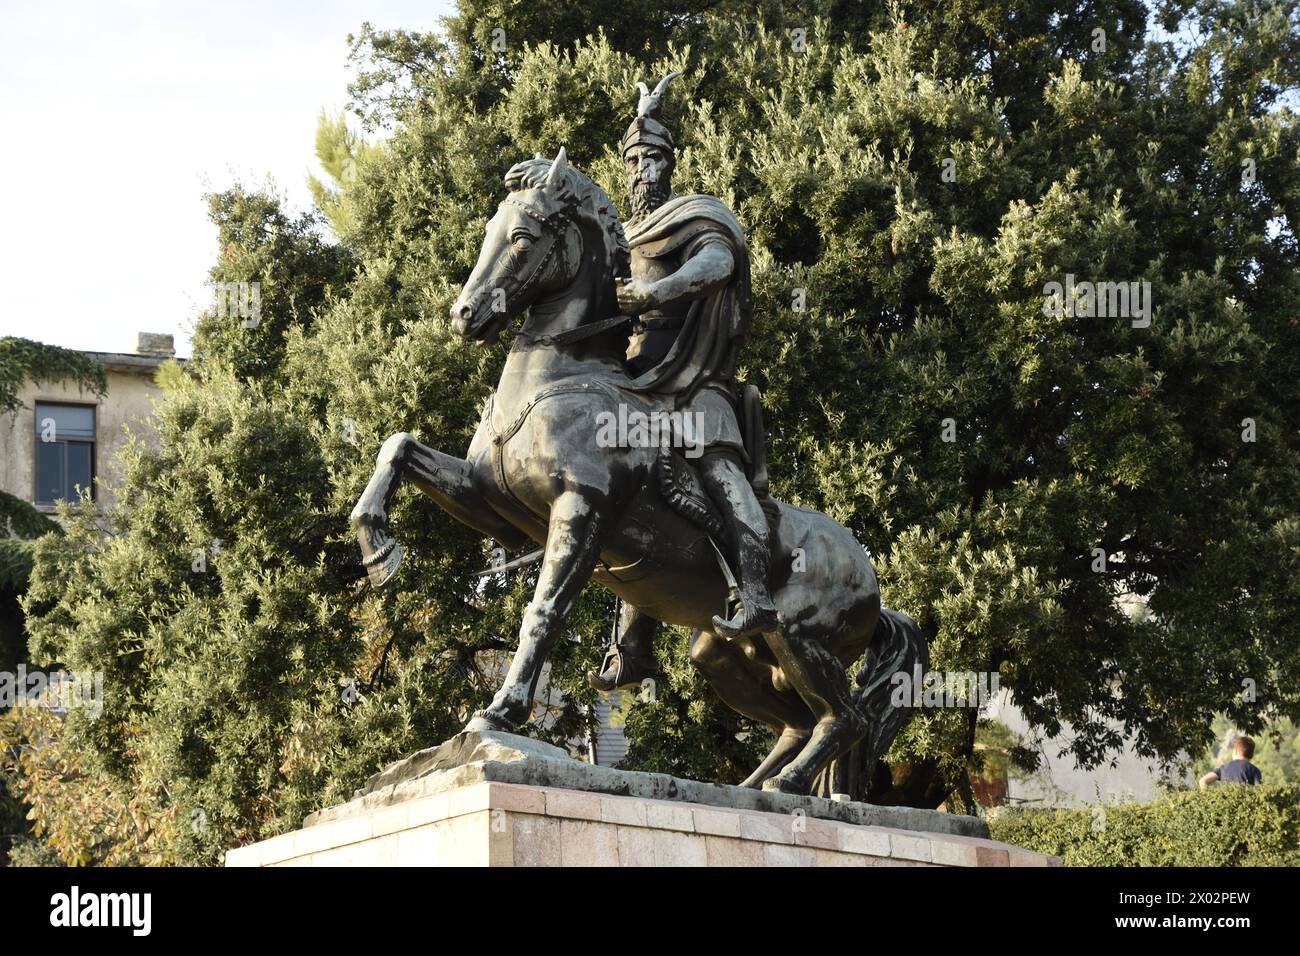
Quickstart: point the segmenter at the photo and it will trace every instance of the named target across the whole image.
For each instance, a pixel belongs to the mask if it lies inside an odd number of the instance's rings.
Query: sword
[[[501,565],[495,566],[483,571],[477,572],[476,576],[483,577],[499,573],[507,572],[530,564],[541,558],[545,553],[546,549],[542,548]]]

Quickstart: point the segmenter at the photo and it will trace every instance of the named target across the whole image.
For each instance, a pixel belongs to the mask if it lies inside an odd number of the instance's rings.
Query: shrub
[[[1172,793],[1149,803],[1108,805],[1065,810],[1003,809],[990,815],[990,832],[994,839],[1043,853],[1062,857],[1066,866],[1300,866],[1300,785],[1245,786],[1224,784],[1209,790]]]

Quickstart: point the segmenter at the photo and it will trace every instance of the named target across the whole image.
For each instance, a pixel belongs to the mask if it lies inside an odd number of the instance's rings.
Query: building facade
[[[112,506],[114,482],[98,480],[112,477],[117,454],[129,440],[128,425],[137,436],[150,434],[143,422],[154,411],[154,400],[162,394],[154,379],[160,365],[174,357],[173,336],[140,332],[135,353],[82,352],[105,367],[107,390],[102,397],[80,390],[76,384],[63,381],[27,382],[19,396],[23,406],[14,415],[0,417],[0,489],[35,505],[40,511],[53,512],[59,500],[75,500],[80,489],[87,489],[102,506]]]
[[[1149,802],[1170,789],[1186,789],[1195,786],[1194,777],[1187,769],[1164,772],[1155,761],[1139,756],[1129,742],[1102,766],[1085,770],[1076,766],[1073,757],[1061,753],[1075,730],[1065,723],[1058,739],[1046,738],[1035,732],[1005,689],[991,703],[984,716],[1002,723],[1026,745],[1038,750],[1040,757],[1039,771],[1024,778],[1003,781],[1001,799],[989,802],[1046,807],[1069,808],[1131,802]],[[1111,726],[1122,732],[1112,721]]]

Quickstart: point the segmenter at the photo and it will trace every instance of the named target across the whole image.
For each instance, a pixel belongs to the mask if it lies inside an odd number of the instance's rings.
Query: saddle
[[[666,446],[660,449],[654,468],[655,481],[660,494],[672,510],[715,537],[724,534],[724,525],[721,516],[704,489],[696,469],[676,450]]]

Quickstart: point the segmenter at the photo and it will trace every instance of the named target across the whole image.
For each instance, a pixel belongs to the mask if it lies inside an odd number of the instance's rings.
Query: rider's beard
[[[665,176],[653,181],[643,181],[639,179],[634,179],[630,182],[629,187],[633,218],[638,218],[652,212],[663,204],[671,194],[671,186],[669,181]]]

